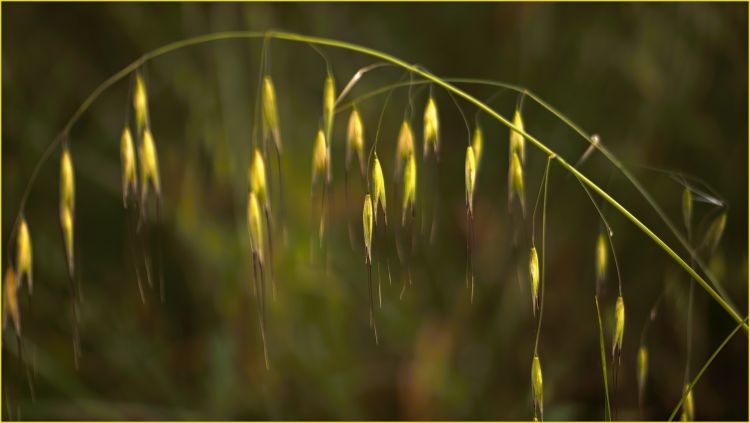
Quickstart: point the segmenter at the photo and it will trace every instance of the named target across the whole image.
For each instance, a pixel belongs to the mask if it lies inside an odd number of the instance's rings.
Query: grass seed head
[[[122,184],[123,206],[127,208],[127,200],[130,195],[136,195],[137,187],[135,153],[133,139],[129,128],[125,127],[122,133],[120,143],[120,150],[122,173]]]
[[[596,276],[597,284],[601,284],[604,280],[606,276],[608,265],[608,252],[607,239],[604,231],[601,231],[598,236],[596,246],[596,253],[595,257],[596,269]]]
[[[74,210],[75,194],[75,188],[74,173],[72,161],[68,147],[64,145],[61,157],[60,172],[60,209],[69,208]]]
[[[727,217],[727,213],[725,209],[720,215],[716,217],[708,229],[704,243],[706,243],[708,247],[710,252],[715,251],[723,235],[726,225]]]
[[[346,158],[346,169],[349,170],[353,156],[356,154],[360,167],[361,174],[364,175],[364,132],[363,125],[360,114],[356,107],[354,107],[350,115],[347,131]]]
[[[366,194],[364,202],[363,211],[363,223],[364,239],[366,251],[368,262],[371,262],[372,237],[373,231],[373,205],[370,194]]]
[[[483,132],[481,127],[477,125],[474,131],[472,142],[472,146],[474,153],[476,164],[477,169],[480,167],[483,150]]]
[[[512,156],[509,172],[510,176],[511,189],[509,193],[509,202],[512,202],[515,193],[518,197],[523,212],[525,213],[525,189],[522,164],[518,153],[514,152]]]
[[[263,132],[264,138],[271,135],[278,151],[282,152],[282,144],[280,134],[279,119],[275,88],[270,74],[263,77]]]
[[[150,129],[146,128],[144,131],[140,149],[141,183],[141,201],[144,202],[148,193],[149,183],[152,185],[158,198],[161,194],[160,176],[157,153],[152,135]]]
[[[423,151],[425,158],[431,148],[437,157],[439,153],[439,122],[437,106],[432,96],[430,96],[426,105],[423,119],[424,123],[423,138],[424,136],[423,145]]]
[[[326,143],[326,137],[323,130],[319,129],[316,136],[313,152],[312,167],[312,183],[315,184],[319,175],[324,175],[328,164],[328,153]]]
[[[525,163],[525,139],[521,133],[511,128],[510,143],[510,147],[511,153],[518,153],[522,162]],[[514,116],[513,121],[513,125],[519,129],[519,130],[524,131],[524,125],[520,110],[516,110]]]
[[[625,310],[624,301],[622,296],[618,296],[616,301],[615,316],[615,329],[613,341],[613,356],[619,355],[622,349],[622,345],[624,333],[625,321]]]
[[[529,269],[531,289],[532,299],[532,306],[533,314],[536,315],[537,310],[539,307],[539,261],[537,252],[535,247],[532,247],[531,249],[529,261]]]
[[[685,390],[687,393],[683,402],[682,407],[681,421],[693,421],[695,417],[694,410],[694,406],[693,393],[688,383],[685,387]]]
[[[403,180],[403,191],[402,214],[402,226],[405,222],[408,209],[414,210],[416,194],[416,185],[417,175],[416,162],[414,154],[411,154],[407,160]]]
[[[692,218],[693,208],[693,203],[692,192],[688,187],[684,187],[682,195],[682,211],[684,223],[687,230],[690,231]]]
[[[266,171],[265,163],[262,154],[259,149],[256,148],[253,155],[253,160],[250,169],[250,188],[255,193],[260,204],[267,207],[269,203],[267,186]]]
[[[324,112],[325,134],[330,137],[335,111],[335,81],[332,75],[328,72],[324,85],[324,93],[323,106]]]
[[[384,216],[385,223],[387,227],[386,197],[386,191],[384,178],[382,168],[376,153],[375,156],[372,171],[372,192],[374,196],[374,216],[375,224],[377,224],[377,220],[378,212],[377,214],[378,205],[381,205]]]
[[[140,72],[137,72],[135,78],[135,86],[133,96],[133,106],[135,111],[137,128],[139,133],[144,128],[147,126],[148,105],[146,86]]]
[[[641,345],[639,348],[637,360],[637,382],[638,386],[639,394],[642,397],[645,390],[648,374],[648,351],[646,345]]]
[[[414,152],[414,146],[413,133],[410,125],[408,121],[404,120],[401,126],[398,138],[396,160],[396,174],[400,173],[405,162]]]
[[[17,262],[16,266],[17,274],[17,281],[19,285],[22,283],[24,275],[26,277],[30,295],[33,291],[33,258],[32,243],[28,226],[25,217],[22,216],[19,226],[17,238]]]
[[[20,336],[21,332],[21,323],[19,307],[18,308],[17,291],[18,287],[16,278],[12,267],[10,267],[6,270],[3,297],[2,322],[3,329],[6,327],[8,315],[10,315],[10,317],[13,322],[16,334]]]
[[[473,214],[473,199],[475,187],[476,175],[476,165],[475,154],[472,146],[468,146],[466,151],[465,168],[465,185],[466,203],[470,214]]]
[[[262,262],[263,258],[263,240],[262,221],[260,207],[256,193],[251,191],[248,196],[247,215],[248,228],[252,249],[257,255],[258,259]]]
[[[540,415],[543,419],[543,384],[542,371],[538,355],[535,354],[533,358],[532,365],[531,374],[532,388],[534,400],[535,414],[537,409]]]

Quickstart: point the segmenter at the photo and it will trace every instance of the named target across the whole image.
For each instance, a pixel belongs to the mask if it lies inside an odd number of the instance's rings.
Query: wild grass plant
[[[528,281],[531,304],[529,318],[535,323],[534,348],[530,351],[531,367],[529,419],[544,419],[544,388],[541,363],[555,360],[540,353],[546,283],[558,283],[554,275],[546,275],[546,252],[547,222],[549,189],[577,182],[593,204],[592,217],[600,221],[601,230],[591,248],[592,266],[595,270],[593,320],[596,324],[601,363],[603,420],[615,420],[618,415],[618,380],[625,371],[637,375],[640,408],[644,407],[649,374],[647,325],[656,318],[655,310],[647,317],[636,359],[637,367],[630,370],[623,358],[625,333],[635,326],[626,322],[626,298],[627,275],[622,275],[615,248],[616,238],[607,218],[615,214],[627,219],[690,277],[686,350],[690,351],[693,286],[697,286],[738,325],[695,376],[690,370],[690,353],[686,359],[685,381],[676,381],[682,392],[674,411],[681,407],[684,421],[697,418],[692,388],[729,339],[741,330],[747,335],[747,317],[743,317],[705,265],[720,244],[727,221],[727,205],[693,178],[674,172],[667,174],[683,185],[682,214],[685,230],[678,229],[669,215],[597,135],[591,135],[527,88],[496,81],[440,77],[425,68],[377,50],[338,40],[277,31],[237,31],[208,34],[171,43],[146,53],[99,85],[84,101],[38,161],[26,185],[8,240],[2,321],[9,315],[23,359],[21,316],[34,310],[20,308],[17,295],[25,283],[32,296],[34,222],[26,222],[25,207],[39,171],[56,152],[60,151],[60,226],[74,308],[86,307],[77,294],[78,271],[76,249],[75,162],[69,150],[74,126],[102,94],[117,84],[131,81],[133,95],[126,101],[134,119],[126,115],[124,129],[112,128],[112,139],[120,138],[121,174],[123,207],[133,210],[130,245],[138,263],[142,263],[149,287],[158,277],[160,302],[169,301],[164,291],[161,240],[162,204],[170,199],[160,172],[159,141],[151,125],[149,87],[143,69],[157,65],[159,57],[195,46],[230,40],[263,42],[259,83],[247,169],[244,228],[252,267],[252,294],[256,298],[257,325],[263,348],[256,356],[271,373],[284,371],[274,366],[272,323],[268,321],[266,280],[271,279],[272,302],[284,293],[275,287],[273,241],[282,238],[284,199],[282,161],[288,150],[282,148],[282,132],[289,123],[279,115],[279,104],[294,100],[274,83],[267,57],[271,48],[281,48],[283,41],[313,47],[326,62],[321,115],[294,118],[318,120],[318,130],[310,136],[310,205],[317,239],[312,248],[325,257],[335,239],[326,235],[337,216],[331,216],[332,184],[346,184],[346,201],[362,205],[362,243],[357,243],[366,266],[369,324],[374,336],[374,349],[388,342],[383,327],[378,331],[377,314],[383,303],[379,268],[387,269],[389,282],[391,262],[384,250],[395,244],[400,264],[407,272],[399,298],[412,283],[412,258],[431,246],[420,225],[433,226],[441,206],[436,192],[423,189],[427,173],[433,169],[443,178],[460,178],[441,169],[445,161],[461,162],[445,153],[444,144],[456,141],[440,136],[446,125],[443,118],[454,105],[467,130],[463,177],[465,189],[468,303],[475,303],[474,257],[476,253],[474,227],[477,196],[501,194],[506,189],[508,219],[514,222],[514,236],[523,280]],[[664,223],[685,252],[681,254],[622,203],[580,169],[594,153],[602,156],[628,181]],[[581,157],[561,157],[545,140],[545,134],[533,133],[534,124],[522,117],[524,104],[533,103],[576,132],[589,147]],[[343,49],[375,61],[359,69],[341,91],[337,91],[334,63],[328,59],[326,49]],[[486,142],[508,142],[508,165],[504,183],[480,173]],[[379,159],[389,156],[379,143],[386,107],[401,108],[405,111],[396,138],[394,160],[384,163]],[[515,94],[516,104],[512,119],[501,114],[498,108],[472,94],[470,87],[495,87]],[[366,72],[369,76],[395,68],[404,73],[400,81],[354,97],[357,84]],[[509,133],[503,140],[485,140],[478,118],[472,130],[464,110],[471,107]],[[693,224],[695,198],[714,205],[701,228]],[[386,95],[378,121],[359,109],[358,105],[381,98]],[[536,196],[526,199],[540,177],[529,164],[541,157],[546,163]],[[617,278],[617,295],[612,299],[601,288],[611,280],[610,258]],[[408,104],[389,103],[393,92],[408,88]],[[335,134],[344,112],[349,112],[345,141]],[[354,160],[358,161],[361,187],[349,189],[356,179],[350,172]],[[377,278],[379,307],[375,307],[373,267]],[[395,210],[402,216],[389,226],[387,215]],[[345,157],[336,156],[334,146],[345,145]],[[422,142],[422,159],[417,161],[418,141]],[[138,276],[138,290],[143,301],[145,293]],[[537,219],[541,218],[541,236],[536,236]],[[556,407],[548,395],[547,411]],[[274,155],[278,173],[271,172]],[[76,362],[81,350],[74,346]],[[628,313],[627,322],[638,321]],[[78,330],[76,310],[73,326]],[[435,210],[422,210],[432,203]],[[386,200],[395,195],[402,201]],[[423,128],[420,136],[412,128]],[[477,191],[479,180],[485,189]]]

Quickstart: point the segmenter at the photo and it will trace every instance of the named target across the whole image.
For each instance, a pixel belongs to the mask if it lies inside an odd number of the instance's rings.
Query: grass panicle
[[[319,129],[316,135],[313,148],[312,165],[312,185],[314,186],[317,184],[318,178],[326,174],[326,169],[328,166],[328,153],[325,132],[321,129]]]
[[[264,207],[270,207],[268,192],[266,168],[265,161],[261,152],[257,147],[254,152],[252,162],[249,171],[249,183],[251,191],[255,193],[257,197],[257,201]]]
[[[140,177],[141,181],[141,200],[142,206],[147,201],[150,186],[153,187],[156,197],[160,199],[161,193],[161,187],[160,176],[157,152],[152,134],[150,129],[146,128],[143,132],[142,142],[140,148],[140,163],[141,173]]]
[[[133,94],[133,106],[135,113],[137,131],[139,135],[142,130],[148,126],[148,98],[145,83],[141,74],[140,71],[135,73],[135,88]]]
[[[543,381],[541,365],[538,355],[535,354],[532,361],[531,377],[534,407],[534,416],[543,421]]]
[[[380,162],[376,153],[374,158],[371,178],[372,188],[371,192],[374,197],[373,210],[374,208],[374,219],[376,226],[378,219],[378,206],[379,204],[382,208],[385,224],[387,227],[388,223],[387,216],[386,193],[386,189],[384,177]]]
[[[402,123],[398,136],[397,149],[395,161],[395,173],[396,179],[400,175],[409,157],[414,154],[414,139],[412,130],[408,120],[405,119]]]
[[[350,115],[347,130],[346,157],[345,165],[347,175],[350,169],[352,160],[356,156],[359,163],[361,177],[364,178],[365,172],[364,143],[364,128],[360,113],[356,107],[354,107]]]
[[[529,261],[529,267],[530,283],[532,306],[532,311],[534,316],[536,316],[539,305],[539,261],[537,251],[533,245],[530,252]]]
[[[405,223],[407,214],[410,210],[413,215],[414,211],[416,199],[417,175],[416,160],[414,154],[411,154],[406,161],[406,165],[403,177],[403,190],[402,213],[402,227]]]
[[[66,262],[69,275],[72,277],[74,270],[74,252],[73,248],[74,226],[75,196],[75,183],[73,165],[70,153],[66,144],[61,155],[60,174],[60,220],[66,256]]]

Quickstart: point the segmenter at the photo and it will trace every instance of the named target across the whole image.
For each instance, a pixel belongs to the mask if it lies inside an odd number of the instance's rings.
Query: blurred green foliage
[[[310,210],[310,171],[313,140],[319,124],[325,63],[306,45],[271,40],[270,69],[276,85],[285,147],[283,209],[274,175],[276,299],[267,298],[271,371],[264,368],[244,216],[261,41],[236,40],[210,43],[170,53],[146,65],[152,126],[160,159],[164,197],[162,255],[167,301],[160,303],[157,288],[147,289],[145,305],[140,301],[131,249],[132,228],[120,201],[119,137],[129,103],[126,80],[104,93],[71,131],[71,151],[77,171],[77,251],[82,297],[80,370],[73,366],[70,298],[57,213],[58,153],[42,168],[25,210],[34,241],[36,289],[32,298],[20,295],[28,360],[33,364],[36,400],[32,402],[10,328],[3,333],[3,419],[65,419],[531,419],[532,409],[530,371],[535,330],[526,277],[530,224],[507,213],[507,129],[481,115],[486,144],[475,193],[475,300],[471,306],[465,285],[466,245],[463,175],[466,129],[449,95],[434,88],[442,120],[442,155],[438,175],[419,161],[418,201],[439,203],[434,243],[429,242],[429,215],[417,210],[416,251],[408,266],[399,262],[394,237],[408,243],[409,234],[398,230],[399,201],[389,181],[389,229],[375,234],[373,277],[382,290],[382,308],[376,308],[381,343],[377,346],[368,327],[366,271],[361,231],[362,184],[354,177],[344,193],[343,166],[346,113],[337,115],[333,141],[334,176],[326,251],[317,248],[317,223]],[[726,235],[710,264],[743,315],[747,312],[748,4],[389,4],[200,4],[28,4],[2,5],[2,229],[6,246],[22,192],[40,155],[85,97],[102,81],[146,51],[178,39],[224,30],[280,29],[363,44],[426,67],[439,76],[489,78],[526,86],[601,140],[626,163],[680,170],[703,179],[730,204]],[[604,405],[594,302],[594,248],[600,225],[595,209],[575,180],[553,165],[550,177],[545,315],[540,342],[546,419],[603,419]],[[646,237],[609,207],[603,209],[614,230],[627,307],[622,371],[616,396],[620,419],[664,419],[679,400],[683,386],[688,276]],[[699,419],[748,419],[747,334],[739,332],[695,388],[696,414]],[[597,153],[581,168],[686,257],[686,253],[632,186]],[[693,374],[735,324],[701,289],[695,288]],[[572,162],[587,148],[584,140],[528,99],[524,108],[526,129]],[[387,180],[391,180],[398,127],[408,108],[410,90],[400,89],[390,99],[378,147]],[[635,366],[641,330],[661,292],[666,295],[648,338],[651,364],[644,414],[639,414]],[[635,166],[633,170],[676,223],[681,221],[681,186],[666,176]],[[325,48],[339,87],[372,59],[346,51]],[[402,70],[382,68],[367,74],[350,95],[354,97],[403,78]],[[526,173],[529,202],[535,198],[547,158],[530,147]],[[360,105],[368,146],[372,144],[384,95]],[[602,297],[607,343],[611,342],[616,281],[611,270]],[[490,104],[510,118],[518,96],[503,91]],[[419,129],[427,91],[414,89],[413,125]],[[471,85],[468,90],[484,100],[495,90]],[[695,204],[696,222],[711,208]],[[472,123],[476,109],[460,103]],[[409,273],[413,281],[399,297]]]

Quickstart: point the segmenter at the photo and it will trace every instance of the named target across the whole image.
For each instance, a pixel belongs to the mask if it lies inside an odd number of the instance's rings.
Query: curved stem
[[[717,356],[745,323],[748,319],[747,315],[733,330],[716,349],[709,358],[684,391],[682,397],[669,416],[668,421],[672,421],[682,405],[687,395],[687,393],[691,391],[700,379],[705,371]]]
[[[549,156],[547,162],[545,169],[543,187],[544,193],[542,211],[542,240],[541,251],[542,255],[541,278],[540,309],[535,341],[534,350],[534,354],[537,355],[544,307],[546,264],[546,219],[547,215],[546,211],[547,207],[548,189],[548,184],[550,164],[553,158],[552,156]]]
[[[342,41],[279,31],[232,31],[209,34],[187,39],[168,44],[145,54],[106,80],[95,89],[78,109],[63,130],[62,135],[67,133],[83,112],[109,87],[149,60],[184,47],[219,40],[268,37],[282,40],[327,46],[353,51],[387,61],[415,74],[427,79],[473,104],[504,125],[520,134],[537,148],[549,156],[554,156],[558,164],[578,178],[616,209],[639,229],[650,238],[692,276],[727,313],[748,332],[748,326],[727,302],[691,267],[670,247],[648,227],[606,192],[558,154],[536,138],[520,128],[475,97],[416,65],[411,64],[389,54],[370,48]],[[629,179],[659,212],[661,210],[645,190],[614,157],[599,143],[597,147]],[[46,153],[42,160],[38,163],[22,199],[19,214],[23,211],[28,192],[41,165],[50,153]],[[584,137],[584,132],[561,114],[557,116]],[[47,150],[49,151],[59,144],[60,134]],[[670,222],[663,211],[659,213],[666,222]],[[540,100],[527,91],[523,90],[531,97],[539,102]],[[683,238],[678,231],[673,230],[679,239]],[[17,225],[19,217],[17,216],[12,233]]]

